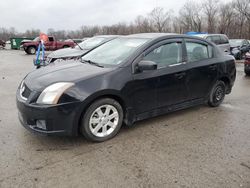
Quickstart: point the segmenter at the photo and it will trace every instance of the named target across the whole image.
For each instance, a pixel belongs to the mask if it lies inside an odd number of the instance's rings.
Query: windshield
[[[242,41],[244,40],[229,40],[230,46],[241,46],[242,45]]]
[[[40,38],[39,37],[35,37],[37,38],[33,39],[33,41],[40,41]]]
[[[78,44],[80,45],[78,46],[76,46],[76,48],[80,48],[78,47],[80,46],[82,49],[87,50],[88,50],[97,46],[106,40],[108,38],[100,37],[95,37],[88,39]]]
[[[103,65],[117,65],[121,63],[134,52],[142,45],[148,41],[149,39],[126,38],[117,38],[97,48],[86,55],[81,59],[84,61],[90,61]]]

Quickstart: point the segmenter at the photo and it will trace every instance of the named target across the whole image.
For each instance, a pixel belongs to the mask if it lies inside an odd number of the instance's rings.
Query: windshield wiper
[[[94,62],[90,60],[86,60],[82,59],[82,62],[86,62],[92,65],[98,66],[99,67],[103,67],[101,68],[105,67],[103,66],[98,63]]]
[[[83,50],[80,45],[69,36],[66,36],[73,41],[80,49],[81,50]]]

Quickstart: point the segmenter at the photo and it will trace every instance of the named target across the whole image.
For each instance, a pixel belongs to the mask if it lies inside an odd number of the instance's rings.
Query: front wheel
[[[208,101],[208,105],[212,107],[216,107],[220,105],[223,101],[226,93],[226,86],[224,82],[222,81],[217,81],[214,85],[210,92]]]
[[[110,139],[116,135],[120,129],[122,125],[123,119],[123,110],[121,106],[116,100],[108,98],[105,98],[98,100],[91,104],[84,115],[81,121],[80,131],[85,137],[87,139],[91,141],[97,142],[101,142]]]

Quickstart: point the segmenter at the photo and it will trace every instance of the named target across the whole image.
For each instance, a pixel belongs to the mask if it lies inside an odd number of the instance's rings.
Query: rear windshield
[[[238,40],[234,39],[236,40],[230,40],[229,42],[231,46],[241,46],[243,41],[244,40]]]
[[[105,40],[109,40],[107,38],[101,37],[95,37],[88,39],[80,43],[79,44],[79,45],[82,49],[87,50],[91,49],[99,45],[105,41]],[[76,48],[79,48],[77,45]]]

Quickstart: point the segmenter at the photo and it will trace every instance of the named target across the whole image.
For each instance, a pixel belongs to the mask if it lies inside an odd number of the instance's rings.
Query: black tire
[[[31,46],[27,48],[27,53],[30,54],[35,54],[36,52],[36,47],[32,46]]]
[[[70,47],[66,45],[64,46],[62,47],[64,48],[68,48]]]
[[[244,73],[245,71],[246,76],[250,76],[250,71],[245,70]]]
[[[212,107],[216,107],[220,105],[223,101],[225,97],[226,91],[226,86],[224,82],[222,81],[217,81],[214,85],[210,92],[208,100],[208,105]]]
[[[104,98],[96,101],[91,104],[86,111],[81,120],[80,131],[85,138],[90,141],[97,142],[102,142],[112,138],[117,134],[120,129],[122,125],[123,119],[123,110],[121,106],[116,100],[109,98]],[[110,105],[114,107],[117,111],[119,116],[118,117],[117,125],[116,126],[112,132],[109,135],[101,137],[94,135],[90,127],[91,127],[90,120],[93,115],[93,113],[100,107],[104,105]],[[97,129],[102,132],[102,128]],[[97,125],[94,125],[97,127],[98,123]],[[99,119],[101,119],[100,116]],[[104,122],[103,126],[105,124]]]

